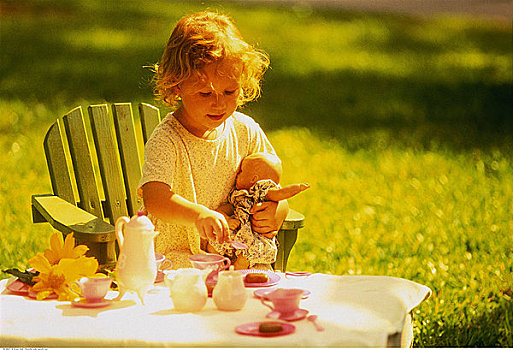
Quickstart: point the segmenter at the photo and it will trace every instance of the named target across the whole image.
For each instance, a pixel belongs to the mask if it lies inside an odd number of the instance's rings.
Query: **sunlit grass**
[[[497,151],[490,156],[477,151],[460,154],[449,152],[432,152],[392,147],[378,152],[369,144],[369,148],[352,153],[347,151],[335,140],[323,140],[304,128],[271,133],[271,139],[285,160],[284,183],[303,181],[309,181],[312,186],[310,190],[291,200],[291,205],[305,214],[307,223],[288,263],[297,269],[337,274],[391,275],[424,282],[434,290],[433,296],[417,310],[416,344],[426,346],[468,346],[469,342],[483,347],[492,343],[506,345],[511,343],[511,329],[505,324],[512,315],[511,301],[513,281],[511,264],[513,245],[510,235],[513,229],[513,199],[510,194],[513,189],[510,157]],[[503,326],[487,328],[481,322],[498,323]]]
[[[10,2],[0,14],[1,45],[0,88],[0,222],[2,243],[0,266],[25,268],[29,257],[45,248],[52,229],[46,224],[31,224],[30,195],[51,192],[42,146],[45,131],[55,119],[77,106],[106,102],[152,102],[151,72],[143,67],[158,61],[173,25],[181,15],[205,8],[218,9],[231,15],[246,38],[270,54],[272,68],[266,73],[262,99],[242,109],[261,123],[284,162],[284,184],[307,181],[313,187],[290,201],[292,207],[306,215],[306,223],[289,259],[290,270],[345,274],[397,275],[430,286],[434,295],[415,311],[415,346],[512,346],[513,294],[513,167],[512,53],[511,28],[505,24],[467,18],[447,17],[421,18],[356,12],[317,10],[300,5],[292,8],[203,2],[106,2],[100,1],[42,1]]]

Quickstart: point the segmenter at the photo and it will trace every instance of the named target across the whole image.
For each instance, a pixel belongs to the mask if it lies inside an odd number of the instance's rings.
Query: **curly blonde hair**
[[[208,64],[228,59],[240,64],[242,68],[240,72],[241,93],[238,102],[238,106],[258,98],[261,93],[261,81],[264,73],[269,66],[269,57],[265,52],[258,50],[246,42],[242,37],[239,31],[228,16],[212,12],[206,11],[185,16],[178,21],[169,39],[161,59],[159,63],[155,65],[155,94],[157,98],[172,107],[176,107],[179,100],[176,87],[184,81],[196,74],[200,74],[203,67]]]

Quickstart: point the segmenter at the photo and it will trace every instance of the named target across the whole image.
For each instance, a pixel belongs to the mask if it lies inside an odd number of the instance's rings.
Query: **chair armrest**
[[[290,208],[287,216],[282,225],[280,230],[296,230],[300,228],[304,227],[304,215]]]
[[[116,240],[114,226],[93,215],[78,207],[77,207],[55,195],[32,195],[32,208],[34,213],[34,217],[42,217],[57,230],[65,234],[74,232],[74,236],[79,240],[94,242],[110,242]]]

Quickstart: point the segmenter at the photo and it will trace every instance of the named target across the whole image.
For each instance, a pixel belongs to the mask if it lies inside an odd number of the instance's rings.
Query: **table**
[[[238,325],[251,322],[270,320],[265,317],[270,311],[253,294],[255,289],[248,288],[249,298],[244,308],[239,311],[227,312],[218,310],[210,297],[202,311],[195,313],[180,313],[174,310],[168,289],[164,284],[156,284],[146,296],[144,306],[134,293],[128,293],[121,299],[104,308],[90,309],[72,307],[70,302],[61,302],[54,300],[37,301],[23,296],[9,294],[5,288],[12,279],[0,280],[0,344],[4,347],[221,347],[381,347],[397,345],[409,346],[411,339],[411,325],[410,312],[429,296],[432,291],[427,287],[405,279],[381,276],[338,276],[322,274],[314,274],[308,277],[289,277],[279,272],[281,279],[277,286],[285,288],[297,287],[309,290],[312,294],[301,302],[301,307],[319,316],[318,321],[326,330],[319,333],[307,319],[291,322],[297,328],[293,334],[268,338],[240,335],[233,330]],[[118,293],[111,290],[106,298],[115,298]]]

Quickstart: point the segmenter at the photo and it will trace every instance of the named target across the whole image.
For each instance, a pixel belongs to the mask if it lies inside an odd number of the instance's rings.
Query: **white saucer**
[[[267,318],[279,319],[290,322],[304,319],[309,312],[308,310],[304,309],[297,309],[295,312],[289,315],[283,315],[281,314],[277,311],[273,311],[266,315]]]

